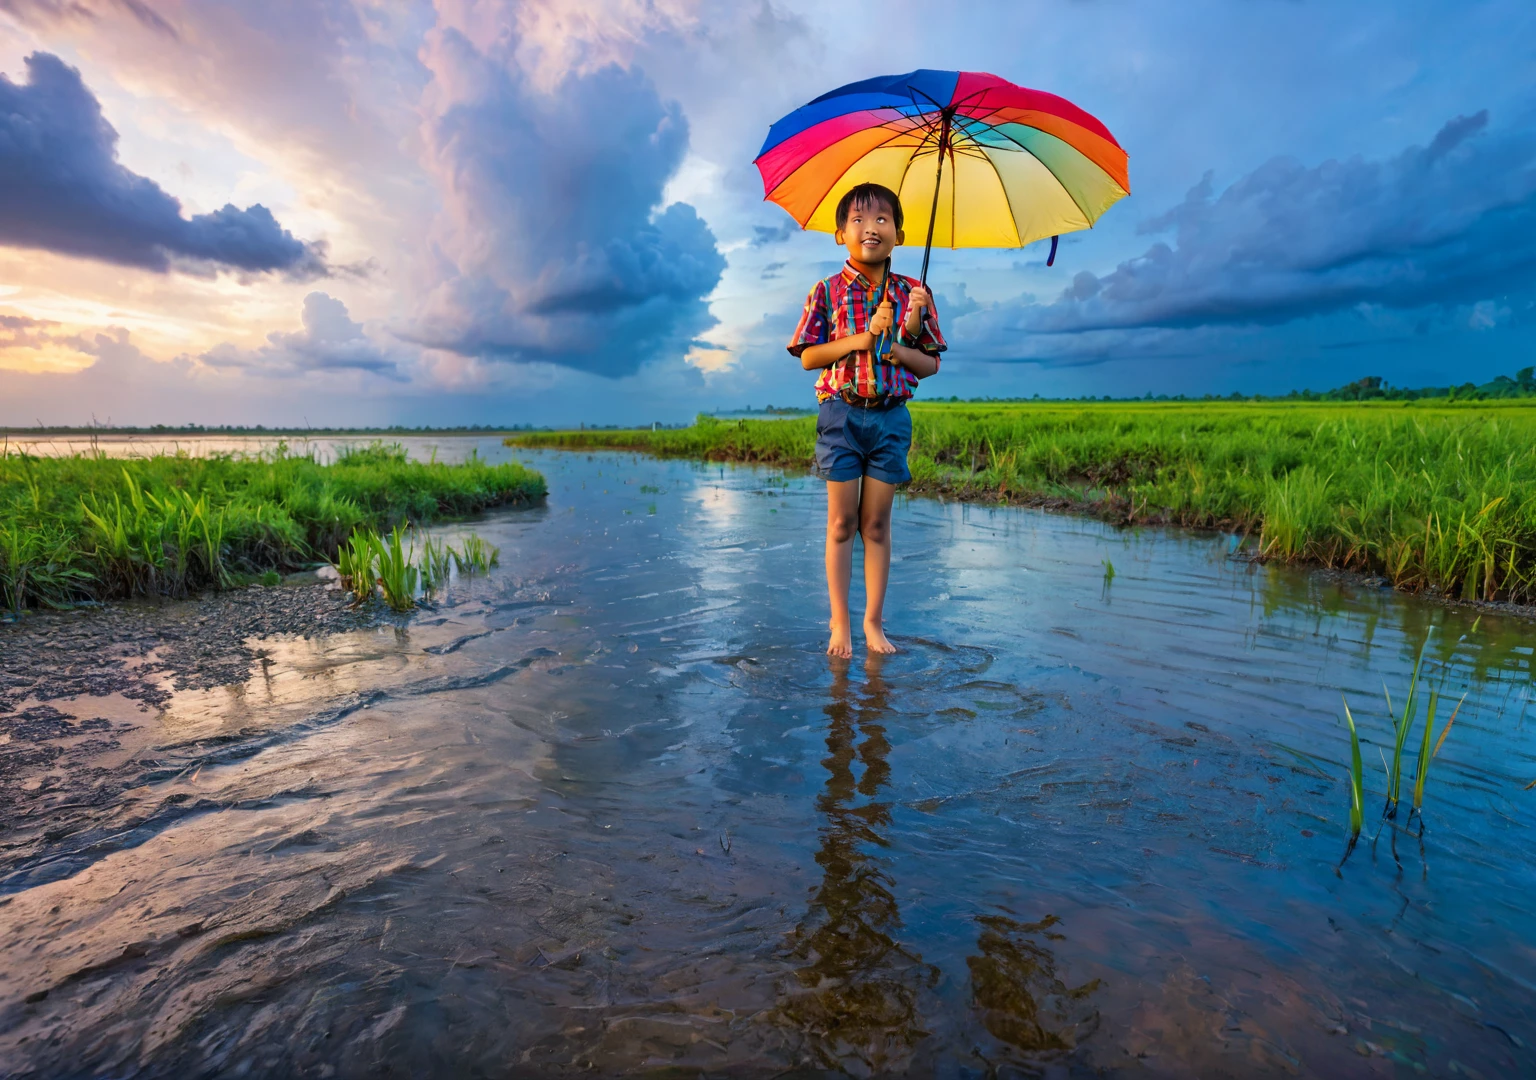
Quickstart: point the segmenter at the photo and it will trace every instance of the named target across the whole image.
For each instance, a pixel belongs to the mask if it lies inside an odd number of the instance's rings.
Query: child
[[[905,404],[920,380],[936,373],[944,343],[930,293],[914,279],[889,273],[891,251],[904,241],[902,208],[897,194],[878,184],[859,184],[843,195],[836,212],[836,240],[847,247],[848,260],[840,272],[814,286],[788,348],[806,370],[822,370],[815,387],[820,403],[815,456],[816,474],[827,482],[828,508],[825,561],[831,608],[829,656],[848,658],[852,655],[849,595],[854,531],[862,535],[867,603],[863,625],[867,649],[879,654],[897,651],[883,631],[883,607],[890,566],[889,522],[896,486],[912,479],[906,462],[911,440],[911,421]]]

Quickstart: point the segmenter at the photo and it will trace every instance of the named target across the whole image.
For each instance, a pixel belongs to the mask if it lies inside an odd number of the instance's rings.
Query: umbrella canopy
[[[863,182],[881,183],[901,196],[908,235],[927,235],[929,247],[1017,247],[1045,237],[1091,227],[1106,209],[1129,192],[1127,155],[1102,122],[1059,96],[1014,85],[991,74],[925,70],[855,82],[819,97],[774,124],[756,161],[764,182],[765,197],[786,209],[803,228],[833,233],[836,204],[851,187]]]

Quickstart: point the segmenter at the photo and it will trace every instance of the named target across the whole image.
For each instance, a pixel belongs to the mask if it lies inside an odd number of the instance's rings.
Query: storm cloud
[[[183,217],[180,203],[151,180],[131,172],[117,161],[117,135],[79,73],[52,54],[39,52],[26,58],[28,82],[17,84],[0,74],[0,245],[45,250],[161,272],[178,267],[203,271],[218,268],[251,273],[278,272],[300,279],[324,275],[326,269],[321,247],[297,240],[259,203],[242,210],[230,204],[212,213]]]
[[[1272,325],[1367,304],[1396,309],[1467,304],[1529,286],[1536,277],[1536,142],[1527,130],[1490,131],[1487,112],[1450,119],[1426,147],[1412,147],[1384,162],[1356,158],[1308,167],[1290,158],[1274,158],[1217,195],[1208,174],[1180,204],[1142,225],[1143,233],[1173,232],[1173,244],[1161,241],[1102,276],[1080,271],[1055,303],[1022,308],[1017,329],[1035,333],[1076,334],[1103,330],[1172,329],[1235,324]]]
[[[567,74],[549,91],[536,86],[514,58],[516,42],[477,46],[465,33],[451,27],[431,33],[422,57],[434,74],[424,135],[446,207],[434,240],[452,265],[409,336],[422,344],[466,356],[513,361],[544,361],[606,376],[630,375],[651,359],[680,357],[713,322],[704,299],[717,285],[725,265],[712,232],[690,205],[678,202],[659,210],[664,186],[684,157],[688,127],[678,105],[664,102],[643,73],[613,64]]]

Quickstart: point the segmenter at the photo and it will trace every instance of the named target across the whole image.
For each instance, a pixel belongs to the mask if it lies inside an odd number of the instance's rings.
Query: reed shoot
[[[448,581],[450,564],[455,554],[450,546],[427,537],[424,541],[419,564],[422,585],[425,590],[434,590]]]
[[[1384,686],[1389,716],[1392,720],[1395,734],[1394,751],[1388,771],[1386,802],[1384,809],[1384,818],[1395,818],[1400,800],[1403,750],[1415,716],[1417,700],[1417,687],[1424,658],[1433,630],[1425,636],[1413,668],[1407,699],[1400,717],[1394,714],[1390,693]]]
[[[354,529],[350,537],[339,549],[336,568],[344,586],[353,592],[356,602],[360,603],[373,596],[376,586],[374,568],[376,535],[370,530]]]
[[[1363,766],[1357,729],[1346,699],[1344,700],[1344,711],[1350,734],[1351,746],[1351,760],[1349,778],[1351,800],[1349,816],[1349,834],[1344,859],[1348,858],[1355,846],[1363,826]]]
[[[414,606],[420,571],[412,563],[403,546],[403,529],[397,524],[385,540],[375,534],[371,537],[377,567],[378,581],[386,602],[396,612],[410,611]]]
[[[461,573],[472,574],[476,572],[485,573],[499,564],[499,549],[488,544],[477,535],[471,535],[463,541],[461,552],[454,552],[450,547],[449,552],[453,555],[457,568]]]

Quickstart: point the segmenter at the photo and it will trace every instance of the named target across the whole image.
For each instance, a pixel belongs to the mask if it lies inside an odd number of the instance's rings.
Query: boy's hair
[[[845,229],[851,209],[863,209],[883,203],[891,212],[896,227],[899,231],[903,226],[903,212],[900,200],[897,194],[885,186],[874,183],[861,183],[852,188],[841,197],[836,209],[835,220],[837,230]]]

